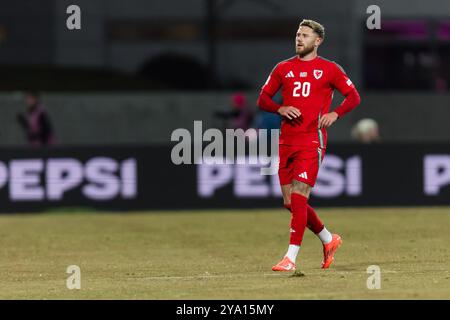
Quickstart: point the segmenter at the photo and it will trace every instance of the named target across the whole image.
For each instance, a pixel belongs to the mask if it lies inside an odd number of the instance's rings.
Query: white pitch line
[[[151,277],[133,278],[128,278],[131,280],[137,280],[135,279],[144,280],[187,280],[192,279],[213,278],[230,278],[247,277],[251,276],[255,277],[268,276],[282,276],[282,274],[222,274],[220,275],[206,275],[184,276],[155,276]]]
[[[128,280],[182,280],[205,279],[233,278],[237,278],[244,277],[246,278],[251,277],[283,277],[288,278],[294,274],[292,273],[239,273],[237,274],[206,274],[202,275],[182,276],[158,276],[144,277],[128,278]],[[361,271],[356,272],[352,271],[331,271],[332,274],[344,275],[361,274],[365,275],[368,273]],[[305,277],[311,276],[326,275],[327,270],[323,272],[312,272],[304,273]],[[394,273],[398,273],[397,271],[389,270],[383,270],[382,274]]]

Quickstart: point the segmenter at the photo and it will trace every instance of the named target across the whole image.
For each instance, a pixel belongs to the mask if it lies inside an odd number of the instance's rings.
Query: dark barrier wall
[[[229,127],[225,122],[214,116],[216,110],[230,110],[230,99],[232,92],[204,92],[142,93],[118,92],[114,94],[96,93],[73,94],[67,93],[45,93],[42,98],[55,127],[57,144],[61,146],[144,145],[168,144],[174,130],[182,127],[192,132],[195,120],[201,120],[203,129]],[[382,141],[392,143],[408,143],[412,142],[427,143],[450,143],[450,128],[448,119],[450,115],[450,94],[400,93],[375,93],[361,92],[362,104],[346,115],[328,130],[330,142],[346,143],[351,141],[351,132],[353,125],[363,118],[372,118],[378,122]],[[19,94],[0,93],[0,102],[2,113],[0,120],[0,147],[26,146],[25,136],[16,120],[16,113],[24,109],[24,100]],[[253,91],[246,94],[249,103],[256,111],[257,92]],[[340,94],[335,94],[334,107],[343,100]],[[407,124],[404,121],[405,114],[410,116]],[[422,109],[426,104],[427,110]]]
[[[1,150],[0,173],[0,212],[30,212],[54,208],[81,207],[115,210],[181,209],[206,208],[247,208],[278,207],[282,204],[277,175],[261,175],[259,164],[220,165],[203,163],[194,165],[174,165],[171,160],[171,147],[161,147],[59,148],[39,151],[9,148]],[[366,146],[334,145],[329,148],[320,170],[318,180],[311,199],[313,206],[374,206],[397,205],[450,205],[450,145],[394,145]]]

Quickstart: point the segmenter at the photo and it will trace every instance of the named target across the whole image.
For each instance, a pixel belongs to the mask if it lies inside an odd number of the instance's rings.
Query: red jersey
[[[301,113],[299,121],[295,121],[283,118],[281,126],[280,144],[295,145],[306,145],[310,146],[315,145],[324,148],[326,145],[326,129],[318,127],[319,120],[321,115],[328,113],[332,100],[334,89],[338,90],[345,96],[351,91],[355,89],[354,85],[344,72],[341,67],[334,62],[325,59],[319,56],[311,60],[307,61],[300,60],[298,55],[287,60],[278,63],[272,71],[262,89],[266,93],[272,98],[280,88],[282,89],[283,106],[292,106],[298,108]],[[336,110],[335,110],[340,117],[342,115]]]

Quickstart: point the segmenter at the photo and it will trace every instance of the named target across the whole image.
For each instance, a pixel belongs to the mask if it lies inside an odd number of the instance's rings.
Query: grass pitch
[[[195,211],[109,214],[103,213],[56,213],[33,215],[0,215],[0,299],[450,299],[450,208],[319,209],[318,214],[324,221],[328,229],[341,235],[344,241],[331,268],[321,271],[322,243],[308,230],[297,261],[299,270],[297,274],[272,272],[270,267],[284,255],[288,243],[289,215],[286,210]],[[69,265],[78,265],[81,269],[81,290],[69,290],[66,286],[66,270]],[[366,285],[368,265],[378,265],[381,270],[381,289],[369,290]]]

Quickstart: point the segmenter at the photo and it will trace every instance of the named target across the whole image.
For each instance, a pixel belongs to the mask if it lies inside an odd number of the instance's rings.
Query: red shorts
[[[280,185],[284,185],[291,184],[294,179],[305,183],[313,187],[316,181],[320,165],[323,160],[325,153],[325,149],[315,146],[307,146],[289,145],[279,144],[279,168],[278,172],[280,183]]]

